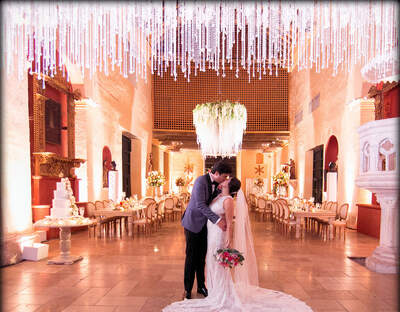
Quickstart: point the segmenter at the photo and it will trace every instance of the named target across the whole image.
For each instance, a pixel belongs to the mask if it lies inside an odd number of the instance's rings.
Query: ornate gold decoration
[[[33,134],[34,138],[33,139],[33,152],[40,152],[45,151],[45,103],[47,98],[39,93],[33,94],[33,125],[34,129]]]
[[[257,174],[259,176],[263,174],[264,174],[264,167],[259,165],[255,167],[255,174]]]
[[[72,96],[68,96],[67,105],[67,113],[68,117],[67,121],[68,135],[68,158],[73,159],[75,156],[75,113],[74,100]]]
[[[375,106],[375,120],[378,120],[383,119],[383,112],[384,108],[383,106],[384,102],[383,98],[385,93],[396,87],[400,83],[396,82],[389,82],[383,83],[381,82],[375,86],[375,85],[370,88],[368,93],[368,97],[370,98],[374,98],[375,100],[374,104]]]
[[[184,167],[184,172],[188,174],[192,174],[194,170],[194,165],[191,163],[187,163]]]
[[[33,86],[32,90],[33,94],[33,152],[39,153],[40,152],[45,152],[46,141],[45,134],[45,103],[48,98],[45,95],[45,91],[42,87],[42,80],[39,80],[37,74],[32,75]],[[67,115],[68,143],[67,141],[68,149],[68,158],[73,159],[75,156],[75,107],[74,100],[82,98],[79,91],[73,92],[72,89],[61,71],[57,71],[54,77],[46,76],[44,78],[47,85],[54,88],[59,91],[65,93],[67,96]]]
[[[32,152],[33,158],[33,168],[34,176],[42,176],[61,177],[59,176],[74,178],[75,176],[73,170],[75,168],[79,168],[81,164],[86,161],[83,159],[70,159],[58,156],[57,154],[49,152]]]

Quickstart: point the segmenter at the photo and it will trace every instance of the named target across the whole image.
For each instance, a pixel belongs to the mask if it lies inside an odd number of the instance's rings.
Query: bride
[[[209,295],[203,299],[194,299],[175,302],[164,308],[163,312],[178,311],[212,311],[216,312],[263,311],[313,311],[305,303],[289,295],[279,292],[258,287],[258,271],[248,213],[248,209],[243,191],[240,189],[241,183],[237,178],[232,178],[221,183],[221,193],[210,205],[211,210],[220,216],[225,215],[228,230],[224,232],[217,226],[208,220],[207,227],[208,231],[206,265],[206,281]],[[214,255],[219,248],[234,248],[243,253],[245,259],[242,266],[238,266],[232,270],[225,268],[215,260]],[[237,195],[236,212],[233,198]],[[233,220],[235,214],[235,223]]]

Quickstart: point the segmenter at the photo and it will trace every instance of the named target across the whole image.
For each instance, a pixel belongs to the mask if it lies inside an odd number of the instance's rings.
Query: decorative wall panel
[[[267,132],[274,131],[288,131],[288,72],[279,69],[276,77],[274,69],[272,75],[258,79],[258,75],[252,76],[250,81],[246,70],[240,70],[237,79],[235,75],[235,65],[231,71],[228,64],[225,77],[217,76],[214,70],[208,70],[204,72],[197,71],[197,76],[194,75],[194,67],[190,76],[190,83],[181,73],[175,82],[169,71],[165,72],[162,77],[155,75],[153,80],[154,88],[154,129],[194,131],[192,111],[197,104],[219,100],[238,101],[246,106],[248,115],[247,131]]]

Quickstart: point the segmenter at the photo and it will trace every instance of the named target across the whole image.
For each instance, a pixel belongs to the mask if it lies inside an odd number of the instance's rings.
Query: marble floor
[[[147,311],[160,311],[162,307],[181,298],[183,289],[184,241],[183,229],[178,222],[166,222],[160,230],[150,235],[137,235],[132,239],[125,236],[109,238],[89,238],[86,231],[72,234],[72,253],[84,256],[83,260],[72,265],[47,265],[47,260],[36,262],[25,261],[15,265],[1,268],[2,304],[2,311],[94,311],[98,312]],[[253,222],[253,227],[261,287],[282,291],[292,295],[304,301],[316,311],[398,311],[397,294],[398,275],[385,275],[372,272],[361,265],[347,258],[347,256],[368,256],[378,244],[378,240],[352,231],[348,232],[345,240],[324,241],[319,237],[308,233],[300,240],[284,235],[277,230],[271,222]],[[58,255],[58,240],[50,240],[49,257]]]

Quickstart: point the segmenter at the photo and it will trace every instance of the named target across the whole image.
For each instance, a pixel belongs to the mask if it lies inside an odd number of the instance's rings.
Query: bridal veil
[[[233,238],[233,248],[234,248],[243,253],[245,259],[242,265],[235,267],[233,277],[236,284],[243,284],[243,286],[249,285],[258,286],[258,272],[253,240],[249,216],[248,207],[245,196],[241,188],[238,192],[236,201],[235,218]]]

